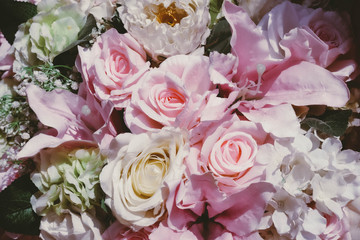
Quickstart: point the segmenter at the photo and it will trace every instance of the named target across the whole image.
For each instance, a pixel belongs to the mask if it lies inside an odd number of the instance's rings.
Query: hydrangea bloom
[[[94,203],[99,203],[101,195],[99,180],[99,175],[102,167],[105,162],[104,159],[97,149],[92,146],[75,146],[79,143],[68,143],[57,148],[51,149],[51,148],[43,150],[34,159],[37,163],[37,169],[31,174],[31,179],[40,191],[32,197],[31,202],[34,210],[40,215],[46,215],[49,211],[53,211],[60,216],[65,209],[71,208],[74,212],[82,212],[93,207]]]
[[[25,23],[20,25],[17,33],[16,34],[14,43],[15,53],[14,72],[21,73],[23,66],[34,65],[44,62],[51,63],[54,57],[62,51],[69,45],[77,39],[78,33],[84,25],[86,20],[86,16],[77,3],[70,3],[66,0],[56,1],[44,0],[37,5],[38,12],[39,13]]]
[[[271,158],[270,163],[267,169],[267,180],[273,183],[277,188],[277,192],[270,203],[271,208],[262,221],[268,222],[268,227],[273,226],[278,235],[292,238],[297,237],[305,239],[323,234],[326,227],[329,234],[333,234],[330,226],[336,222],[343,225],[344,217],[344,212],[346,205],[360,196],[359,186],[360,186],[360,173],[358,164],[360,159],[360,153],[350,150],[345,150],[341,151],[342,147],[340,140],[333,138],[328,138],[322,142],[313,134],[309,133],[305,135],[299,134],[295,139],[283,139],[276,141],[274,145],[269,145],[268,148],[260,149]],[[342,229],[340,234],[345,234],[348,230]]]

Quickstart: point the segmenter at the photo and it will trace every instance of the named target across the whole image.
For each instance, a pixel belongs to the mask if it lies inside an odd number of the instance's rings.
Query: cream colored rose
[[[108,154],[108,163],[103,169],[100,175],[100,180],[101,186],[106,195],[105,203],[111,208],[113,214],[121,223],[130,227],[137,231],[143,227],[152,225],[160,219],[165,213],[165,202],[168,194],[167,187],[167,183],[173,183],[181,180],[184,169],[183,161],[188,152],[188,146],[184,136],[180,130],[172,128],[164,128],[158,132],[146,133],[136,135],[128,133],[118,135],[110,145]]]

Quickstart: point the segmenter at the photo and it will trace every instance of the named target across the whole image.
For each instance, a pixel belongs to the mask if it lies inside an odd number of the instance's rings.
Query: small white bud
[[[89,105],[85,105],[83,106],[82,107],[81,112],[86,116],[90,115],[91,113],[91,109],[87,106]]]
[[[20,107],[20,103],[18,101],[14,101],[12,104],[12,108],[16,108]]]
[[[22,133],[21,136],[22,139],[26,140],[30,139],[30,135],[27,133]]]

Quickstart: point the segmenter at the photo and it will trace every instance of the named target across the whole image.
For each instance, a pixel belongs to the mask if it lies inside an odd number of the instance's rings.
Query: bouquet
[[[354,9],[360,5],[356,1],[316,0],[291,1],[287,0],[237,0],[35,0],[29,1],[1,0],[0,64],[1,76],[0,85],[0,239],[206,239],[356,239],[360,232],[360,156],[359,126],[360,100],[358,54],[359,28]]]

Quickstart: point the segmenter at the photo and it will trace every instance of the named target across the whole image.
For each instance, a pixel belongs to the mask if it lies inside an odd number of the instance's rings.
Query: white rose
[[[203,44],[210,32],[207,26],[210,21],[210,16],[208,6],[208,0],[177,0],[179,1],[171,0],[162,1],[154,0],[142,0],[134,1],[118,0],[121,5],[118,9],[120,17],[124,24],[125,29],[140,43],[151,56],[154,60],[162,60],[163,58],[179,54],[187,54],[192,52]]]
[[[188,152],[188,146],[181,131],[173,128],[164,128],[158,132],[146,133],[135,135],[128,133],[118,135],[112,142],[109,148],[108,157],[109,162],[103,169],[100,175],[100,183],[106,195],[105,203],[110,207],[114,216],[123,224],[130,227],[136,231],[143,227],[152,225],[160,219],[165,213],[165,201],[168,195],[167,184],[171,182],[173,183],[181,180],[184,169],[183,161]]]

